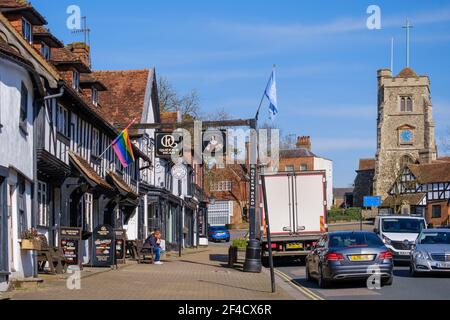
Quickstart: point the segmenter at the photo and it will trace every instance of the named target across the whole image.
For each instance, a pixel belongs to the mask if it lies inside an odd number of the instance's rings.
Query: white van
[[[394,261],[410,261],[410,255],[412,246],[423,229],[427,229],[427,225],[426,220],[422,217],[391,215],[385,216],[377,216],[375,219],[375,227],[374,231],[391,251],[394,257]]]

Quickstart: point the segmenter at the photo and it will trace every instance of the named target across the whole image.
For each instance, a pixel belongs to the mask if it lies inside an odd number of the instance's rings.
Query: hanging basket
[[[21,250],[33,251],[34,250],[41,250],[41,244],[39,240],[33,240],[23,239],[21,242]]]

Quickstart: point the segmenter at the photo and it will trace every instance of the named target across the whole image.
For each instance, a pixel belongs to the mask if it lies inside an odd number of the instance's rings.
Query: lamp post
[[[249,162],[250,162],[249,175],[249,239],[244,266],[244,272],[255,273],[261,273],[262,269],[261,252],[262,250],[260,241],[256,237],[257,226],[256,222],[257,206],[258,196],[257,198],[258,184],[258,149],[257,144],[258,140],[257,133],[257,117],[251,122],[250,129]]]

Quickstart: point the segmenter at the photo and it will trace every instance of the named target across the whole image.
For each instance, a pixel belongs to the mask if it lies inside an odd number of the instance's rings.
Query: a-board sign
[[[114,231],[112,227],[108,225],[99,225],[94,231],[92,237],[93,244],[92,248],[92,265],[95,267],[109,267],[115,265],[115,235]]]
[[[82,260],[80,256],[81,252],[80,247],[81,249],[82,230],[81,228],[65,227],[60,227],[60,234],[59,239],[61,249],[66,260],[69,265],[79,265],[81,268]]]
[[[115,253],[116,263],[120,264],[124,264],[125,263],[126,255],[126,231],[121,229],[116,229],[115,231],[114,229],[115,235]]]

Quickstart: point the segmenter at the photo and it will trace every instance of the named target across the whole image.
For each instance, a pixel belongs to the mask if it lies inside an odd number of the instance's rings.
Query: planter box
[[[35,251],[41,250],[41,244],[39,240],[31,240],[23,239],[21,242],[21,250],[30,250],[28,251],[37,250]]]

